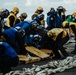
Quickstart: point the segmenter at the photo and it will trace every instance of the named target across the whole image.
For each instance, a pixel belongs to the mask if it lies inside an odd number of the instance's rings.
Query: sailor
[[[65,28],[67,28],[69,33],[70,38],[71,37],[74,37],[75,34],[70,27],[71,24],[73,23],[74,26],[76,22],[76,12],[75,12],[73,13],[71,14],[73,15],[68,15],[67,19],[62,23],[62,27]]]
[[[49,12],[47,14],[47,20],[46,18],[47,26],[48,31],[49,30],[56,27],[55,20],[55,9],[53,8],[51,8]]]
[[[18,54],[23,54],[23,55],[27,54],[27,50],[25,49],[24,42],[25,30],[18,26],[14,28],[10,28],[3,31],[3,36],[7,43],[13,48],[14,48],[14,49],[17,53]]]
[[[12,11],[10,13],[7,19],[7,26],[9,27],[13,27],[15,24],[17,17],[18,12],[19,14],[19,8],[18,7],[14,7]]]
[[[75,54],[76,54],[76,23],[74,22],[70,22],[69,26],[69,30],[70,29],[73,34],[74,32],[75,38],[75,47],[73,51],[70,53]]]
[[[29,21],[24,21],[14,25],[13,27],[19,26],[25,30],[29,28],[34,26],[35,28],[35,25],[40,25],[40,21],[45,17],[43,16],[45,15],[41,14],[40,15],[34,18],[33,20]]]
[[[9,14],[9,10],[7,9],[3,9],[0,13],[0,37],[2,34],[2,28],[4,28],[4,19],[7,18]]]
[[[38,8],[37,6],[37,9],[33,15],[32,16],[32,20],[39,15],[43,13],[44,10],[43,9],[40,5]],[[43,18],[40,23],[40,25],[45,25],[45,21],[44,18]]]
[[[16,23],[14,24],[20,23],[18,22],[22,22],[27,18],[27,14],[24,12],[22,13],[21,13],[19,17],[16,19]]]
[[[13,48],[6,42],[2,41],[2,43],[0,40],[0,69],[1,71],[4,75],[9,72],[12,71],[11,67],[16,67],[18,65],[19,59],[17,54]]]
[[[57,9],[56,14],[56,18],[55,23],[56,21],[56,26],[57,28],[61,28],[62,26],[63,20],[64,22],[66,18],[65,14],[66,10],[63,6],[59,6]]]
[[[55,58],[61,58],[61,55],[58,50],[60,50],[64,57],[66,57],[70,55],[68,54],[63,46],[69,39],[68,33],[66,32],[67,31],[61,28],[54,28],[50,30],[49,30],[47,34],[49,38],[50,38],[54,41],[53,46],[53,53],[55,54]]]
[[[68,16],[64,22],[62,23],[62,27],[69,28],[69,23],[72,22],[76,22],[76,12],[75,12],[73,13],[71,14],[73,15],[68,15]]]

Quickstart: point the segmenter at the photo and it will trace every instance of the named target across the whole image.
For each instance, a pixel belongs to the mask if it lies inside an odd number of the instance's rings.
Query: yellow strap
[[[63,33],[62,38],[65,38],[67,34],[66,30],[65,32],[64,30]]]
[[[43,20],[45,19],[41,20],[41,25],[45,25],[45,20]]]
[[[10,27],[11,27],[10,22],[9,16],[10,17],[11,16],[15,17],[15,19],[13,24],[15,24],[16,18],[16,16],[12,13],[11,12],[7,19],[7,26]]]
[[[62,23],[63,28],[64,27],[66,27],[66,24],[69,22],[65,21]]]

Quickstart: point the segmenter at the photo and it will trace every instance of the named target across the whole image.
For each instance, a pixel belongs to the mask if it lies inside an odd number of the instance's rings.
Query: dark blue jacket
[[[1,22],[1,18],[0,21],[0,30],[2,27]]]
[[[15,27],[19,26],[25,30],[32,26],[31,22],[26,21],[22,21],[24,22],[21,22],[13,26],[14,27]]]
[[[32,26],[33,21],[34,22],[38,22],[37,23],[41,24],[40,21],[39,17],[34,18],[33,20],[29,21],[24,21],[14,25],[13,27],[15,27],[19,26],[25,30]]]
[[[49,14],[51,15],[47,16],[47,21],[46,19],[48,27],[59,28],[61,27],[63,20],[62,15],[59,15],[58,12],[55,12],[55,13],[54,17],[53,14]],[[51,17],[55,19],[52,21],[51,20],[50,21]]]
[[[24,54],[26,53],[26,50],[24,44],[24,37],[21,37],[21,34],[14,28],[11,28],[4,30],[3,34],[7,42],[14,48],[17,53]]]
[[[16,36],[17,30],[14,28],[10,28],[8,29],[7,29],[3,31],[3,35],[7,35],[14,43],[18,43],[16,41]]]
[[[2,55],[3,56],[4,56],[17,57],[18,56],[14,49],[7,43],[5,42],[0,42],[0,47],[3,46],[4,46],[4,50],[2,51],[4,51]]]
[[[59,15],[57,11],[56,13],[55,22],[57,28],[60,28],[62,25],[63,20],[62,15]]]
[[[55,19],[55,15],[51,14],[49,16],[48,15],[46,20],[47,24],[47,27],[51,28],[51,29],[56,27]]]

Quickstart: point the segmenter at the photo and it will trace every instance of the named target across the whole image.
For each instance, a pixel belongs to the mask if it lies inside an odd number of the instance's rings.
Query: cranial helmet
[[[0,8],[0,12],[2,12],[4,9],[5,8]]]
[[[62,12],[67,10],[63,7],[61,6],[60,6],[57,8],[57,11]]]
[[[9,14],[9,10],[8,9],[4,9],[1,13],[3,18],[7,18]]]
[[[9,15],[9,10],[7,9],[5,9],[1,12],[4,13],[2,12],[7,12]]]
[[[19,8],[18,7],[14,7],[13,12],[15,12],[19,13]]]
[[[47,34],[48,36],[49,37],[55,37],[57,35],[55,33],[50,30],[50,32],[49,30]]]
[[[51,8],[50,11],[51,13],[55,13],[55,9],[53,8]]]
[[[39,11],[43,12],[43,8],[40,6],[36,9]]]
[[[76,16],[76,11],[75,13],[74,11],[72,15]]]
[[[24,36],[25,34],[25,30],[18,26],[14,28],[18,31],[18,34],[19,32],[21,36]]]
[[[57,10],[62,9],[64,8],[61,6],[60,5],[57,9]]]
[[[27,14],[25,12],[20,15],[21,17],[22,18],[26,18],[27,16]]]

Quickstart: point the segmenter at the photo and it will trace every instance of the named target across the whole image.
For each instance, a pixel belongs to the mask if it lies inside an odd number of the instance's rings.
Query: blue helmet
[[[7,18],[9,14],[9,10],[8,9],[4,9],[1,13],[1,14],[3,18]]]
[[[53,15],[55,13],[55,9],[52,7],[50,10],[50,11]]]
[[[63,6],[59,6],[57,9],[58,12],[62,12],[67,10],[63,7]]]
[[[20,34],[22,37],[25,36],[25,30],[18,26],[14,28],[16,29],[19,34],[20,32]]]
[[[5,9],[1,12],[8,12],[9,14],[9,10],[7,9]]]

